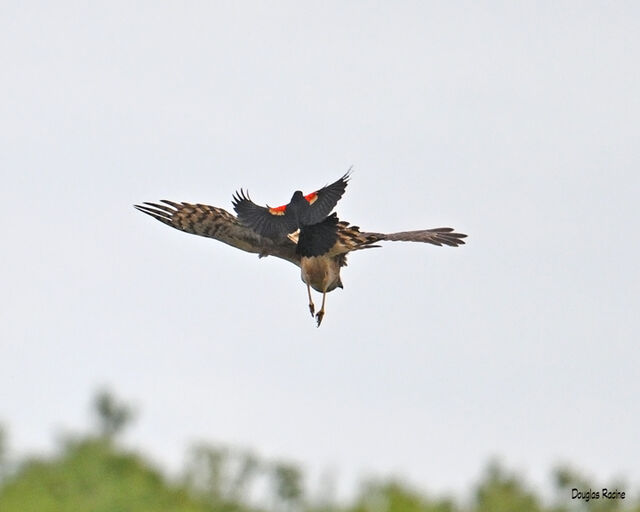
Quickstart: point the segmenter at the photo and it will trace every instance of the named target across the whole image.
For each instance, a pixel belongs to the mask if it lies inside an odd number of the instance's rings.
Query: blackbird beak
[[[292,233],[288,234],[287,237],[295,244],[299,243],[298,242],[300,231],[300,229],[298,229]]]

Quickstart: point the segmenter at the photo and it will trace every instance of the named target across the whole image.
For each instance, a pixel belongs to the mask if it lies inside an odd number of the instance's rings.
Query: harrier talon
[[[316,317],[317,323],[317,327],[320,327],[322,321],[324,316],[324,311],[322,310],[315,315]]]
[[[311,296],[310,287],[308,283],[307,286],[308,295],[309,303],[309,308],[312,318],[314,317],[315,309],[315,307]]]

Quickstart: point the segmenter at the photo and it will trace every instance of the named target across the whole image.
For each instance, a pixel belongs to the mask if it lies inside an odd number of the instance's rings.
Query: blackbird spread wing
[[[343,195],[346,189],[348,182],[350,173],[349,171],[335,182],[320,189],[304,197],[309,204],[309,207],[304,209],[301,213],[300,218],[300,227],[307,226],[318,223],[325,219],[331,212]]]
[[[270,255],[284,259],[300,266],[300,257],[296,253],[296,245],[288,239],[277,241],[260,235],[251,229],[241,224],[235,216],[221,208],[202,204],[178,203],[162,199],[161,204],[145,202],[141,205],[134,205],[135,208],[172,227],[185,232],[215,239],[241,250],[265,256]]]
[[[349,179],[349,171],[344,176],[335,182],[317,191],[300,198],[301,204],[297,204],[293,208],[292,203],[274,208],[268,206],[264,207],[255,204],[243,189],[233,195],[233,206],[241,223],[255,231],[262,236],[278,240],[282,239],[299,228],[318,223],[325,219],[333,209],[344,193]]]
[[[291,212],[287,212],[286,206],[276,208],[264,207],[258,205],[253,202],[245,191],[242,189],[234,194],[232,203],[241,224],[246,226],[262,236],[275,240],[280,240],[286,237],[287,234],[295,231],[298,227],[298,222],[295,217]]]

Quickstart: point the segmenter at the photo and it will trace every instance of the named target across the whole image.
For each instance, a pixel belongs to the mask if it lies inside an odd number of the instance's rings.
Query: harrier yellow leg
[[[321,308],[318,312],[316,316],[317,322],[317,327],[319,327],[321,323],[325,313],[324,308],[325,310],[325,304],[326,292],[327,291],[323,292],[323,296]]]
[[[315,309],[315,308],[314,304],[312,300],[310,288],[309,284],[307,284],[308,297],[309,301],[309,309],[312,317],[314,317]]]

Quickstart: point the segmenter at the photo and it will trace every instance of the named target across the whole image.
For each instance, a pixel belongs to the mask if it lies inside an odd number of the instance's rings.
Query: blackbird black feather
[[[296,249],[296,254],[305,257],[321,256],[327,253],[335,244],[338,238],[338,219],[335,212],[332,215],[324,219],[322,222],[301,228]]]

